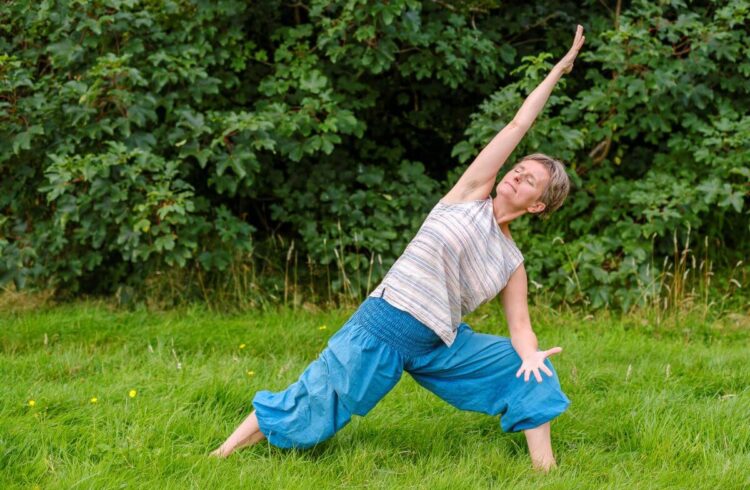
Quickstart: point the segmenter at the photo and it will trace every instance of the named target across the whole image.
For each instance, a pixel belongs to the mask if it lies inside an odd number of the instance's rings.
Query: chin
[[[507,199],[512,199],[515,195],[513,191],[509,188],[505,187],[507,188],[502,188],[496,189],[496,195],[499,196],[503,196]]]

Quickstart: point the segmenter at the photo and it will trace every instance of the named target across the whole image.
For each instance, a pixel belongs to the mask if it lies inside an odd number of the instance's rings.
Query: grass
[[[309,311],[287,309],[224,317],[197,307],[161,312],[113,310],[100,303],[85,302],[29,311],[0,313],[0,373],[3,381],[0,402],[0,488],[404,488],[750,488],[750,366],[747,362],[750,320],[744,313],[706,322],[698,313],[656,323],[647,310],[618,318],[605,312],[594,316],[533,306],[531,314],[541,347],[562,346],[565,351],[552,359],[572,406],[552,424],[553,444],[560,468],[546,475],[532,471],[522,434],[503,434],[496,418],[477,413],[457,411],[417,385],[408,375],[367,417],[355,419],[332,439],[308,451],[284,451],[262,442],[223,461],[206,457],[247,414],[256,389],[281,390],[294,381],[353,310]],[[477,330],[505,336],[504,320],[498,302],[491,302],[464,319]]]

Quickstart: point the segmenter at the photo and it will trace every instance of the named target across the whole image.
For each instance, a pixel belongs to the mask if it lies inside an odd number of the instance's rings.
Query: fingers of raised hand
[[[575,45],[581,42],[585,37],[583,34],[584,28],[583,30],[583,26],[579,25],[577,25],[576,33],[575,36],[574,41],[574,45]]]
[[[585,40],[585,36],[583,34],[583,27],[580,25],[578,25],[573,43],[571,49],[571,53],[576,53],[582,47]]]
[[[553,377],[553,373],[552,372],[546,365],[542,364],[540,367],[541,370],[550,377]]]
[[[574,40],[574,44],[578,42],[583,36],[583,28],[581,25],[577,25],[576,33],[575,36]]]

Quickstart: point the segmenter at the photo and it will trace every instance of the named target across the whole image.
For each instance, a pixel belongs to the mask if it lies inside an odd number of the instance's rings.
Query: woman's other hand
[[[524,374],[524,381],[528,382],[530,378],[530,374],[533,373],[536,380],[540,383],[542,382],[542,377],[539,371],[546,373],[550,377],[554,376],[548,367],[544,364],[544,360],[548,357],[562,351],[562,347],[554,347],[545,351],[538,351],[531,354],[522,360],[522,364],[516,375],[517,378]]]
[[[557,63],[556,68],[560,70],[564,74],[570,73],[573,67],[574,63],[579,51],[583,45],[585,40],[585,36],[583,36],[583,27],[578,24],[574,40],[572,46],[566,55]]]

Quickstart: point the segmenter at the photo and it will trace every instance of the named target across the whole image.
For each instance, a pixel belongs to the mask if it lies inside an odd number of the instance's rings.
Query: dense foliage
[[[260,240],[278,233],[294,239],[316,265],[339,261],[350,278],[366,276],[372,256],[381,256],[383,266],[373,269],[373,285],[399,255],[437,199],[449,189],[480,149],[512,118],[526,96],[570,46],[576,22],[585,26],[587,41],[572,73],[562,80],[538,120],[511,159],[539,150],[566,160],[575,186],[565,206],[546,223],[526,216],[511,226],[521,247],[532,284],[568,300],[626,307],[643,299],[663,256],[672,254],[674,236],[709,237],[711,257],[727,268],[750,252],[747,214],[750,172],[750,1],[634,1],[617,10],[615,1],[509,3],[395,0],[379,3],[352,0],[285,2],[272,1],[7,1],[0,13],[0,182],[0,282],[55,287],[63,291],[112,292],[124,284],[137,285],[162,269],[195,268],[219,275],[238,260],[245,260]]]

